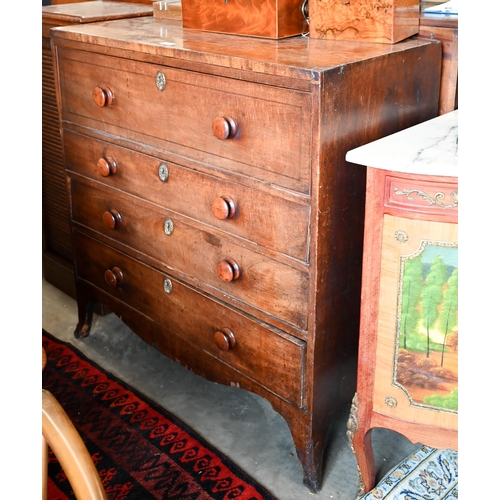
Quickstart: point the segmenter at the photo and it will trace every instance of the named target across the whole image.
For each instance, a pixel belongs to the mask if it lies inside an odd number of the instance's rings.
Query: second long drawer
[[[133,197],[117,190],[106,188],[100,189],[97,184],[91,185],[73,178],[71,182],[73,220],[157,260],[178,273],[183,273],[220,290],[226,294],[261,310],[303,330],[307,329],[308,285],[308,274],[300,270],[234,243],[221,233],[215,233],[212,227],[200,225],[194,226],[189,219],[144,201],[139,202]]]

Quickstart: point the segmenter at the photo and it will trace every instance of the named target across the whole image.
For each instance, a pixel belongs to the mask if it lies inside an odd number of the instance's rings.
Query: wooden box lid
[[[51,5],[42,7],[42,22],[59,26],[63,25],[87,23],[120,19],[135,17],[153,16],[153,8],[152,4],[134,3],[123,1],[111,1],[97,0],[72,3]]]

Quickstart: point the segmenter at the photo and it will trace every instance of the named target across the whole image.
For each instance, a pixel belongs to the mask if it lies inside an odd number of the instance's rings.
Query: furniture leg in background
[[[42,7],[42,239],[42,260],[44,279],[70,296],[76,298],[69,206],[64,169],[64,161],[60,134],[58,110],[54,82],[54,71],[50,40],[50,29],[58,26],[71,25],[78,25],[115,19],[148,16],[153,14],[152,2],[134,2],[96,1],[78,2],[53,0],[51,5]],[[104,315],[105,309],[97,305],[96,312]]]

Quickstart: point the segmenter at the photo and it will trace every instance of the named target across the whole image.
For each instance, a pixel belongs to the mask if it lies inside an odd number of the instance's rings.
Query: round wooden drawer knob
[[[233,347],[236,343],[236,339],[234,333],[228,328],[223,328],[214,334],[214,338],[215,342],[220,349],[224,351],[227,351]]]
[[[213,201],[211,206],[212,212],[217,219],[222,220],[233,218],[236,212],[236,204],[232,199],[224,197],[219,197],[214,200]]]
[[[105,280],[108,285],[112,287],[116,287],[121,284],[122,284],[124,280],[124,276],[121,270],[117,267],[113,267],[111,270],[109,269],[105,271]]]
[[[220,140],[224,140],[235,137],[238,130],[238,126],[236,122],[232,117],[224,116],[219,116],[214,119],[212,123],[212,130],[214,135]]]
[[[117,169],[117,165],[114,159],[110,157],[102,157],[98,160],[97,165],[98,171],[101,176],[105,177],[116,174]]]
[[[227,259],[222,261],[218,264],[216,269],[218,277],[225,282],[230,282],[235,280],[239,278],[240,274],[240,269],[238,264],[232,259]]]
[[[112,92],[110,88],[106,86],[96,86],[93,91],[93,98],[94,102],[97,106],[102,107],[111,106],[114,101],[114,97]]]
[[[116,210],[112,209],[112,210],[104,212],[103,217],[103,221],[106,227],[110,229],[116,229],[121,221],[121,214]]]

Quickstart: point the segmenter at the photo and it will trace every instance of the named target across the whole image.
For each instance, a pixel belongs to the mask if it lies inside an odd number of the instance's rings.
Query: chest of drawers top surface
[[[136,55],[140,53],[150,56],[162,56],[234,69],[280,76],[287,76],[304,80],[314,80],[319,72],[389,54],[432,43],[428,40],[415,38],[393,45],[315,40],[300,36],[278,41],[233,35],[202,32],[194,30],[183,29],[180,21],[148,17],[96,23],[83,26],[60,27],[52,33],[54,38],[86,42],[91,42],[96,52],[103,46],[109,51],[116,49],[133,50]]]

